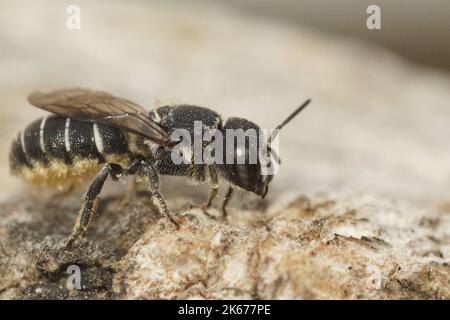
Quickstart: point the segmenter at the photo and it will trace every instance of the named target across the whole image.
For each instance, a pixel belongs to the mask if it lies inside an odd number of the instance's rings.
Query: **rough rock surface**
[[[0,240],[2,244],[0,270],[3,279],[0,289],[0,298],[102,298],[143,299],[155,298],[258,299],[342,299],[393,298],[450,299],[450,266],[445,258],[450,254],[450,238],[447,231],[450,226],[450,218],[442,212],[433,213],[404,206],[375,197],[316,196],[310,199],[304,196],[294,197],[286,207],[274,210],[248,198],[245,209],[234,207],[247,196],[241,195],[230,210],[229,224],[220,220],[217,210],[212,209],[208,217],[200,209],[181,210],[178,217],[182,228],[176,232],[170,223],[154,214],[148,194],[142,192],[128,197],[111,196],[103,200],[88,237],[73,251],[64,251],[64,236],[68,234],[78,209],[78,197],[67,198],[64,202],[48,199],[45,205],[37,205],[35,201],[4,204],[0,209]],[[81,290],[69,290],[67,267],[78,264],[81,270]]]
[[[450,75],[411,65],[383,50],[349,40],[325,35],[204,2],[201,8],[192,4],[168,1],[144,2],[92,2],[79,0],[83,16],[81,31],[68,31],[65,27],[65,6],[44,1],[8,3],[8,9],[0,10],[1,71],[0,76],[1,131],[0,188],[0,298],[72,298],[76,299],[105,298],[129,299],[174,298],[300,299],[331,298],[360,299],[415,298],[450,299],[450,150],[448,146],[450,110]],[[73,252],[63,251],[64,239],[70,232],[79,209],[82,190],[68,196],[27,189],[8,174],[7,156],[10,143],[16,132],[43,113],[26,105],[25,96],[34,89],[45,90],[74,85],[106,90],[150,107],[157,96],[164,103],[192,103],[211,107],[227,116],[242,116],[253,120],[263,127],[272,127],[304,99],[311,97],[314,103],[281,134],[282,168],[272,184],[268,197],[263,203],[249,194],[239,194],[230,204],[229,222],[223,222],[214,208],[207,217],[200,209],[186,209],[188,205],[206,200],[206,188],[189,187],[180,179],[163,179],[164,193],[183,227],[178,231],[157,215],[147,193],[127,194],[109,184],[87,237]],[[69,290],[67,268],[73,265],[81,267],[82,290]]]

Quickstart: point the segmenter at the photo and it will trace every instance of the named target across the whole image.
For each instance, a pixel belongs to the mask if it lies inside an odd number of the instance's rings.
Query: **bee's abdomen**
[[[106,161],[126,165],[129,160],[128,144],[125,134],[119,129],[95,123],[84,122],[57,116],[50,116],[34,122],[21,132],[13,143],[10,155],[10,165],[12,173],[23,177],[34,184],[65,188],[79,183],[92,177]]]

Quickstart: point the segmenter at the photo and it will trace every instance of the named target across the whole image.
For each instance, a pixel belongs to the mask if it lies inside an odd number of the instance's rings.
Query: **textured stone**
[[[199,209],[183,210],[179,217],[182,228],[177,232],[165,219],[155,217],[148,208],[152,207],[146,194],[138,196],[129,198],[113,197],[104,200],[104,205],[92,225],[88,239],[81,242],[75,251],[65,251],[63,237],[70,229],[70,217],[75,217],[77,210],[76,198],[65,202],[71,206],[65,206],[49,200],[46,207],[37,207],[29,202],[21,205],[2,205],[0,213],[3,222],[0,231],[0,239],[3,248],[0,263],[3,278],[0,294],[2,298],[111,298],[134,299],[173,298],[240,299],[320,299],[421,298],[450,299],[450,267],[446,258],[450,252],[450,238],[446,232],[450,226],[450,219],[444,214],[429,215],[426,211],[401,206],[375,197],[360,198],[334,197],[296,198],[280,210],[262,209],[253,202],[246,211],[234,206],[230,211],[230,224],[206,215]],[[69,276],[66,271],[69,265],[77,265],[81,268],[83,290],[69,290],[66,285]],[[12,209],[15,213],[5,222]],[[219,214],[213,208],[210,215]]]

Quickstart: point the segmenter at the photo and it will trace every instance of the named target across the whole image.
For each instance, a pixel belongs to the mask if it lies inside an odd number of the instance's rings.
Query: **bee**
[[[10,165],[11,173],[34,185],[69,190],[88,180],[92,181],[85,196],[79,215],[72,232],[67,241],[67,247],[71,247],[74,242],[85,235],[100,194],[108,175],[115,181],[130,175],[136,175],[147,184],[153,200],[160,213],[169,219],[178,230],[179,225],[169,209],[160,191],[160,175],[183,176],[189,177],[200,183],[207,183],[212,187],[207,201],[201,208],[208,209],[218,192],[219,178],[227,181],[229,186],[221,206],[222,213],[226,216],[226,208],[235,187],[252,192],[264,198],[273,175],[260,175],[260,159],[254,164],[200,164],[188,163],[176,164],[172,161],[171,152],[180,141],[171,139],[172,132],[178,128],[186,129],[193,135],[194,121],[200,121],[204,129],[216,129],[222,131],[229,129],[260,129],[257,125],[243,118],[229,118],[224,122],[219,114],[207,108],[189,105],[174,105],[158,107],[148,112],[142,107],[128,100],[114,96],[106,92],[75,88],[57,90],[49,93],[34,92],[27,98],[30,104],[53,114],[33,122],[19,134],[12,144],[10,155]],[[309,104],[308,100],[296,110],[276,129],[280,129]]]

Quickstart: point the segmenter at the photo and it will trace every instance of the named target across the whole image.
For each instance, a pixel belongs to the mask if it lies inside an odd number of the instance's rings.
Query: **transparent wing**
[[[28,101],[35,106],[61,116],[83,121],[100,123],[121,129],[128,132],[143,136],[156,143],[163,145],[169,145],[170,141],[168,134],[159,124],[149,118],[148,113],[144,108],[128,100],[116,97],[106,92],[75,88],[57,90],[49,93],[34,92],[28,97]]]

